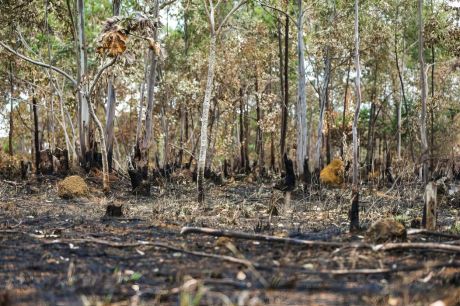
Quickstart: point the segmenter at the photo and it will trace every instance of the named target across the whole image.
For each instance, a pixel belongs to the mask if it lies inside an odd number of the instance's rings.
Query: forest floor
[[[431,305],[460,305],[460,253],[427,248],[413,249],[379,250],[355,247],[355,243],[363,243],[364,232],[352,236],[348,231],[348,212],[351,194],[348,188],[324,188],[320,191],[300,190],[293,191],[291,209],[282,208],[282,193],[272,190],[271,183],[254,183],[241,180],[220,186],[208,185],[206,206],[195,202],[196,192],[193,182],[179,179],[155,189],[151,198],[141,198],[131,194],[128,180],[120,180],[114,184],[112,195],[106,200],[95,182],[89,184],[93,194],[86,198],[66,200],[57,197],[56,178],[45,177],[39,182],[29,183],[0,181],[0,305],[271,305]],[[409,227],[412,220],[421,216],[423,198],[420,186],[406,184],[380,190],[364,186],[361,198],[361,223],[364,229],[377,219],[390,217],[405,223]],[[180,235],[182,226],[196,226],[319,241],[338,242],[338,246],[322,245],[311,246],[217,237],[199,234]],[[440,232],[452,234],[460,204],[442,201],[438,218]],[[407,237],[410,242],[432,242],[459,245],[458,236],[442,237],[430,235],[414,234]],[[104,218],[107,202],[123,205],[124,218]],[[270,213],[270,206],[278,206],[278,215]]]

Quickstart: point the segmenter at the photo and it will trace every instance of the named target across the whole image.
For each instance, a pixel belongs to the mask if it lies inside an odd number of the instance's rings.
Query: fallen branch
[[[279,237],[259,234],[253,234],[233,231],[212,229],[213,228],[187,227],[183,227],[180,232],[182,235],[186,235],[194,233],[220,237],[226,237],[242,239],[259,241],[274,242],[280,243],[301,245],[313,247],[322,247],[335,248],[342,247],[346,245],[345,243],[337,242],[318,241],[310,240],[304,240],[300,239]],[[369,245],[363,244],[353,244],[350,246],[361,247],[370,247]]]
[[[318,241],[279,237],[257,234],[253,234],[224,230],[220,230],[208,228],[190,227],[183,227],[180,234],[185,235],[193,233],[222,237],[220,236],[226,237],[250,240],[273,242],[301,245],[312,247],[328,247],[332,248],[341,247],[368,248],[372,249],[374,251],[388,251],[398,249],[418,249],[455,252],[460,252],[460,246],[451,245],[446,243],[391,243],[381,244],[373,246],[369,244],[362,243],[354,244],[349,244],[337,242]]]
[[[438,232],[426,230],[427,229],[408,229],[407,231],[407,235],[415,235],[419,234],[421,235],[432,236],[449,238],[453,239],[460,240],[460,235],[451,234]]]
[[[346,270],[348,269],[332,270],[322,270],[318,271],[308,270],[299,270],[295,267],[292,267],[294,272],[298,271],[303,274],[314,275],[332,275],[336,276],[359,275],[365,275],[386,274],[404,272],[408,272],[427,269],[435,269],[451,267],[460,267],[460,261],[455,261],[453,262],[447,262],[431,265],[422,264],[411,266],[400,267],[392,268],[368,269],[354,269]]]
[[[456,252],[460,253],[460,246],[446,244],[440,243],[387,243],[383,244],[377,245],[372,248],[375,251],[386,251],[402,249],[419,249],[431,251],[432,250],[441,251]]]

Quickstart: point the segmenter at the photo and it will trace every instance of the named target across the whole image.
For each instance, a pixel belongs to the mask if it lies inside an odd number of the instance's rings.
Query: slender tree
[[[212,0],[203,0],[209,20],[210,30],[209,55],[208,56],[208,69],[204,100],[202,105],[201,122],[200,148],[197,168],[197,179],[198,201],[200,203],[204,202],[205,195],[204,190],[204,172],[206,164],[206,159],[208,144],[208,123],[210,103],[212,95],[216,58],[216,50],[217,38],[221,32],[229,17],[239,9],[242,5],[246,3],[246,0],[241,0],[235,4],[228,14],[223,19],[220,24],[216,24],[215,17],[216,19],[216,8],[223,3],[219,0],[215,6]]]
[[[355,53],[355,64],[356,76],[355,80],[356,102],[352,131],[353,139],[353,151],[352,196],[352,201],[349,215],[350,219],[350,231],[354,231],[359,229],[359,160],[358,151],[359,153],[358,134],[358,124],[361,100],[361,74],[359,50],[359,1],[355,0],[354,11],[354,31]]]
[[[298,42],[297,46],[298,60],[298,88],[297,113],[297,149],[296,153],[297,165],[297,173],[301,178],[304,174],[304,165],[307,161],[308,157],[307,146],[307,137],[308,133],[307,128],[307,115],[306,92],[306,80],[305,61],[304,48],[303,25],[303,17],[304,13],[302,7],[303,0],[297,0],[298,10],[297,28],[298,32],[297,38]]]
[[[289,19],[289,1],[286,1],[285,23],[284,44],[284,61],[283,66],[284,70],[284,74],[283,78],[284,82],[284,93],[283,95],[284,101],[282,101],[282,112],[281,125],[280,148],[280,156],[284,156],[286,152],[286,140],[288,124],[288,120],[289,114],[288,115],[289,93]],[[280,157],[281,167],[284,168],[284,163]]]
[[[107,96],[106,119],[105,131],[106,143],[107,147],[106,148],[108,156],[108,163],[109,171],[113,170],[112,169],[112,165],[114,136],[114,122],[116,102],[116,90],[114,84],[115,78],[113,74],[109,76],[108,83]],[[121,0],[112,0],[112,11],[114,16],[118,16],[120,14]]]
[[[10,105],[9,128],[8,141],[8,145],[9,155],[13,157],[13,139],[14,121],[13,117],[14,103],[13,104],[14,99],[13,97],[14,93],[13,72],[13,65],[10,60],[9,65],[9,73],[10,93],[9,95]]]
[[[426,115],[427,109],[426,105],[427,99],[427,80],[425,67],[424,54],[424,37],[423,30],[424,32],[423,9],[423,0],[418,0],[418,12],[419,34],[419,53],[420,76],[421,98],[421,107],[422,105],[420,121],[421,145],[421,159],[423,175],[423,180],[424,184],[427,184],[429,175],[428,174],[428,145],[426,129]]]

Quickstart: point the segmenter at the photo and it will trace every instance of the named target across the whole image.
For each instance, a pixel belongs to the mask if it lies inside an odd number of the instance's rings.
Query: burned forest
[[[0,0],[0,306],[26,305],[119,306],[170,305],[190,306],[207,305],[247,306],[264,305],[407,305],[460,306],[460,1],[456,0],[323,0]]]

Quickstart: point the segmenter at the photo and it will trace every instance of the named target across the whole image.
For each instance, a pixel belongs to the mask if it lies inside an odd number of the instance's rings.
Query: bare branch
[[[247,3],[247,0],[241,0],[238,4],[234,6],[230,12],[228,13],[220,24],[216,32],[217,36],[219,34],[223,27],[226,23],[230,16],[234,13],[242,6]]]
[[[260,2],[258,2],[262,7],[266,7],[276,11],[286,16],[296,25],[297,25],[297,20],[295,19],[290,15],[286,12],[278,8],[268,4]]]
[[[168,6],[173,4],[178,0],[169,0],[171,1],[167,1],[161,4],[159,7],[160,10],[163,9]]]
[[[115,63],[118,57],[119,56],[115,56],[110,62],[104,66],[97,72],[96,76],[91,85],[88,94],[88,96],[91,96],[92,92],[93,92],[94,88],[98,81],[104,71],[105,70],[111,66]]]
[[[207,3],[207,0],[202,0],[204,4],[205,10],[207,14],[207,15],[209,19],[210,13]]]
[[[4,43],[4,42],[0,41],[0,45],[4,48],[9,52],[17,56],[22,59],[35,65],[47,68],[55,71],[67,78],[67,79],[71,81],[74,86],[77,86],[77,81],[73,78],[66,72],[54,66],[38,61],[32,59],[26,56],[21,54],[13,49],[9,46]]]

